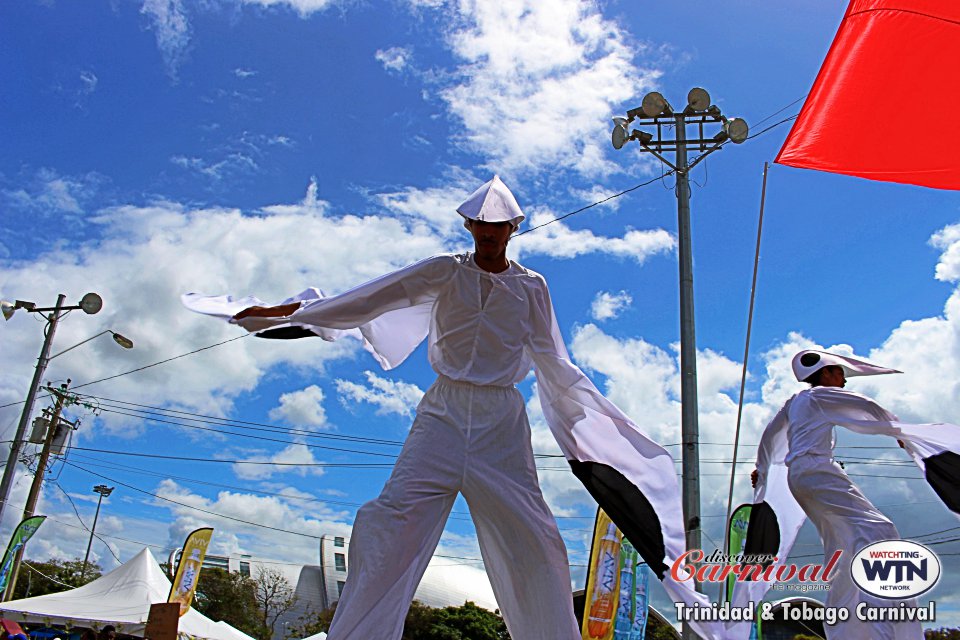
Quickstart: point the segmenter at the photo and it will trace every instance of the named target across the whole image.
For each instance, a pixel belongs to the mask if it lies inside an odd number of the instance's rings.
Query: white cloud
[[[533,232],[519,236],[511,241],[511,248],[522,254],[546,255],[557,258],[574,258],[581,255],[597,253],[623,258],[630,258],[642,265],[650,256],[672,252],[677,242],[670,233],[662,229],[648,230],[629,230],[621,237],[607,237],[595,235],[590,229],[574,230],[562,222],[550,222],[556,218],[552,213],[542,210],[534,210],[530,220],[530,228],[549,223]]]
[[[297,12],[301,17],[305,18],[316,12],[324,10],[331,6],[336,4],[336,0],[241,0],[246,4],[259,5],[265,7],[289,8]]]
[[[402,72],[410,63],[412,52],[409,48],[401,47],[391,47],[384,50],[377,50],[375,54],[375,59],[382,64],[386,70],[394,72]]]
[[[460,11],[446,37],[448,45],[461,64],[451,73],[440,73],[440,77],[456,77],[455,83],[443,85],[439,93],[455,117],[464,124],[463,145],[486,156],[490,164],[507,173],[538,170],[544,166],[571,169],[592,177],[619,170],[606,159],[609,134],[609,117],[620,104],[639,95],[659,73],[636,65],[635,56],[641,50],[615,22],[603,18],[595,3],[584,0],[506,0],[502,2],[461,1],[443,6],[443,12],[455,7]]]
[[[932,247],[942,250],[941,257],[936,268],[936,279],[947,282],[957,282],[960,278],[960,224],[953,224],[945,227],[933,235],[929,241]]]
[[[255,76],[259,73],[257,71],[238,67],[233,70],[234,75],[239,78],[244,79]]]
[[[91,71],[81,71],[80,76],[79,75],[82,84],[82,88],[80,92],[81,95],[88,95],[96,90],[98,82],[98,77]]]
[[[350,406],[348,400],[355,402],[367,402],[377,406],[377,414],[384,414],[393,413],[407,417],[412,416],[416,407],[424,393],[418,386],[400,381],[383,378],[370,371],[365,371],[367,386],[346,380],[336,379],[336,385],[341,401],[346,406]]]
[[[604,292],[598,292],[595,297],[591,305],[591,314],[594,319],[598,321],[606,320],[618,317],[621,312],[632,304],[632,298],[626,291],[622,290],[618,293]]]
[[[176,82],[179,67],[185,58],[190,39],[190,25],[183,4],[182,0],[144,0],[140,12],[148,17],[155,34],[157,45],[163,57],[167,73]]]
[[[239,478],[247,480],[256,480],[270,478],[277,474],[292,473],[302,476],[311,475],[323,475],[324,471],[322,467],[312,466],[319,462],[314,456],[312,450],[304,444],[294,443],[271,455],[253,455],[241,459],[246,463],[271,463],[269,464],[236,464],[232,465],[235,475]]]
[[[31,177],[27,186],[14,189],[7,189],[0,192],[8,206],[42,215],[59,214],[80,214],[84,212],[86,204],[97,191],[104,181],[103,177],[95,173],[72,176],[64,176],[49,168],[41,168]]]
[[[270,420],[285,421],[296,426],[322,429],[328,427],[327,418],[323,405],[324,395],[323,390],[314,384],[298,391],[282,394],[279,400],[281,405],[269,411]]]

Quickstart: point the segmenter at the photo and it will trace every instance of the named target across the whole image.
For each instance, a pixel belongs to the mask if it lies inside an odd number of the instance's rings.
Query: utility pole
[[[0,524],[6,509],[22,447],[24,436],[31,417],[36,396],[49,359],[49,355],[54,335],[63,309],[66,296],[60,293],[52,314],[48,318],[44,341],[31,384],[11,447],[10,453],[0,483]],[[32,311],[28,304],[20,307]]]
[[[57,429],[61,421],[61,413],[64,405],[73,401],[67,392],[69,380],[58,389],[47,387],[56,397],[56,402],[38,463],[38,467],[33,480],[23,514],[23,519],[31,518],[34,514],[50,453]],[[10,570],[10,578],[2,601],[11,599],[15,588],[22,559],[24,547],[21,547],[15,555]]]
[[[727,142],[741,143],[747,139],[748,127],[740,118],[726,119],[717,106],[712,105],[709,94],[703,88],[694,88],[688,94],[687,105],[682,112],[675,112],[660,93],[652,92],[643,97],[642,105],[627,112],[626,117],[615,117],[612,139],[613,148],[620,149],[629,141],[638,141],[645,152],[650,152],[668,166],[676,177],[675,191],[678,208],[678,253],[679,271],[681,414],[682,470],[682,501],[687,550],[702,549],[700,506],[699,443],[698,409],[691,231],[689,172],[704,158]],[[656,134],[636,129],[629,131],[629,125],[634,122],[655,128]],[[704,126],[718,126],[721,130],[710,138],[706,136]],[[684,640],[696,637],[688,625],[683,625]],[[699,150],[701,154],[690,164],[687,155],[688,150]],[[697,126],[698,136],[688,139],[687,126]],[[675,138],[671,140],[665,136],[665,130],[673,127]],[[663,154],[669,151],[674,151],[674,162],[669,161]]]
[[[79,309],[90,315],[98,313],[102,307],[102,298],[95,293],[86,293],[77,305],[64,305],[66,294],[60,294],[54,307],[41,308],[31,301],[17,300],[13,303],[0,300],[0,309],[5,320],[9,320],[19,308],[31,313],[39,313],[46,319],[45,338],[35,369],[31,384],[11,447],[10,453],[0,481],[0,525],[6,512],[25,433],[32,413],[33,407],[43,374],[49,361],[58,355],[49,356],[53,339],[59,320],[69,311]]]
[[[95,513],[95,517],[90,531],[90,535],[81,574],[81,583],[84,580],[88,565],[88,561],[99,515],[102,499],[110,495],[115,487],[110,487],[102,484],[94,486],[93,491],[99,494],[97,506]]]

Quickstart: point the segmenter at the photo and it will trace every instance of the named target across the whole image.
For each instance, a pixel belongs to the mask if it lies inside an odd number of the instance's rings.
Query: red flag
[[[960,118],[955,110],[960,104],[960,83],[957,78],[960,55],[960,3],[953,0],[851,0],[836,36],[798,118],[775,161],[781,164],[880,180],[947,189],[960,189]]]

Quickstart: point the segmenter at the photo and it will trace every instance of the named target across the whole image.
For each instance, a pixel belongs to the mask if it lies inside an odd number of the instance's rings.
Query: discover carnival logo
[[[890,599],[900,599],[913,598],[924,594],[936,585],[941,575],[941,566],[938,556],[930,549],[913,541],[895,539],[869,544],[854,555],[850,567],[852,579],[862,591],[881,598]]]

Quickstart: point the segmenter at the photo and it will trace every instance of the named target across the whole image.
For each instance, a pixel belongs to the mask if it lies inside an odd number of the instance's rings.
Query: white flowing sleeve
[[[673,580],[670,573],[673,562],[683,554],[686,546],[680,495],[673,458],[665,449],[655,442],[615,405],[604,397],[587,377],[570,359],[557,324],[546,283],[538,275],[538,286],[533,288],[532,303],[533,332],[527,348],[534,364],[539,394],[545,419],[574,473],[650,566],[674,601],[709,606],[708,597],[693,590],[691,582]],[[704,638],[722,638],[722,624],[693,621],[692,626]]]
[[[370,281],[337,295],[325,298],[317,289],[311,289],[284,302],[299,302],[301,306],[289,316],[273,318],[250,317],[237,321],[231,319],[234,313],[260,302],[254,298],[235,299],[228,296],[211,297],[189,294],[182,296],[183,304],[192,310],[225,319],[255,333],[267,332],[282,327],[300,327],[328,340],[350,335],[360,338],[384,369],[394,368],[402,362],[428,334],[433,305],[440,290],[453,274],[458,260],[452,255],[443,255],[427,259]]]
[[[813,395],[826,420],[859,433],[885,435],[898,439],[924,474],[925,478],[949,509],[960,517],[960,426],[947,423],[914,424],[902,422],[894,415],[869,398],[857,393],[837,388],[818,388]]]

